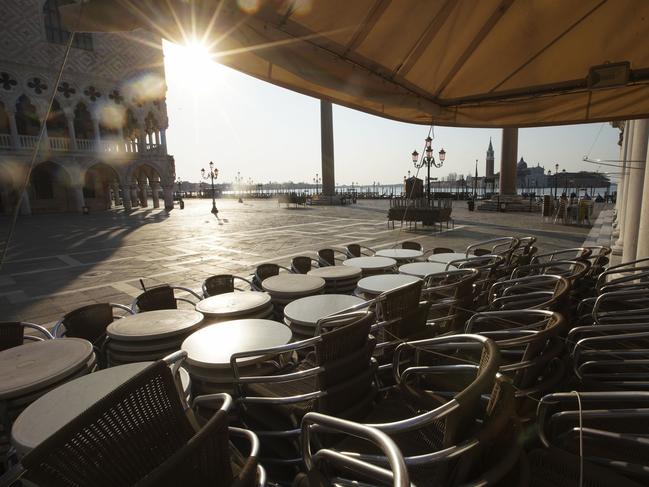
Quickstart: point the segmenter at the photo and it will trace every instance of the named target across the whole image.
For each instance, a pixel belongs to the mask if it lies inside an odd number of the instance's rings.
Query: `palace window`
[[[67,44],[71,34],[62,24],[58,8],[64,5],[75,3],[73,0],[48,0],[44,3],[43,10],[46,38],[48,42],[59,44]],[[72,46],[80,49],[93,50],[92,36],[88,33],[76,33],[72,45]]]

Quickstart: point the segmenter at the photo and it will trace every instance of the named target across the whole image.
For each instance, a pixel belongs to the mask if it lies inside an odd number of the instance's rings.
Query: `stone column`
[[[146,181],[142,182],[139,182],[138,187],[139,185],[139,192],[140,206],[144,208],[148,207],[147,194],[147,185]]]
[[[77,183],[70,186],[70,190],[72,191],[73,195],[73,209],[75,212],[82,213],[83,209],[85,205],[85,200],[83,192],[83,184]]]
[[[68,134],[70,142],[70,150],[74,151],[78,150],[76,139],[76,131],[74,125],[74,114],[72,110],[64,111],[66,118],[68,130]]]
[[[499,187],[500,196],[516,196],[517,162],[518,128],[503,128],[502,134],[501,161]]]
[[[131,189],[130,184],[122,184],[120,187],[122,191],[122,201],[124,208],[126,211],[130,211],[132,209],[131,196]]]
[[[27,190],[26,189],[23,193],[22,197],[20,200],[20,214],[23,215],[28,216],[32,214],[31,209],[30,201],[29,198],[29,194]]]
[[[617,184],[616,213],[614,227],[612,233],[612,238],[618,238],[620,234],[622,206],[622,188],[625,177],[626,163],[626,149],[628,144],[627,131],[629,127],[629,121],[626,121],[623,126],[622,133],[622,141],[620,145],[620,152],[619,159],[621,162],[621,172]]]
[[[13,191],[13,186],[10,186],[11,182],[7,182],[9,183],[0,187],[0,199],[4,206],[4,214],[8,216],[11,215],[14,207],[14,203],[12,200],[12,191],[10,191],[10,187]]]
[[[649,137],[649,120],[644,119],[634,121],[634,131],[629,164],[627,194],[624,221],[623,261],[633,261],[636,257],[638,246],[638,232],[640,221],[640,215],[643,198],[644,175],[646,156],[647,158],[647,145]]]
[[[16,150],[20,148],[20,144],[18,131],[15,117],[17,112],[7,110],[7,115],[9,119],[11,139],[12,141],[12,147]]]
[[[120,203],[119,198],[119,191],[120,187],[118,182],[113,182],[111,186],[112,186],[113,194],[113,201],[115,206],[119,206]]]
[[[636,259],[639,259],[649,257],[649,162],[646,160],[649,159],[649,152],[645,161],[643,189],[639,226],[638,229],[638,241],[636,255]]]
[[[160,183],[157,181],[153,181],[150,183],[152,190],[153,208],[158,208],[160,207],[159,196]]]
[[[172,210],[174,206],[173,201],[173,183],[170,185],[163,185],[163,194],[165,206],[166,211],[167,210]]]
[[[327,196],[335,196],[334,151],[333,120],[332,115],[332,102],[321,100],[320,108],[321,114],[321,154],[322,188],[322,193]]]
[[[98,117],[94,116],[92,118],[94,136],[95,150],[97,151],[101,151],[101,136]]]
[[[130,187],[130,191],[131,201],[133,206],[139,206],[138,188],[137,184],[131,184]]]
[[[141,154],[146,152],[146,136],[147,134],[145,126],[143,122],[138,123],[138,130],[139,134],[138,139],[138,150]]]
[[[623,166],[622,171],[623,177],[618,185],[618,192],[616,204],[618,208],[618,214],[617,218],[619,233],[618,237],[612,248],[612,254],[621,256],[623,251],[625,219],[627,196],[628,192],[629,172],[631,149],[633,141],[633,137],[635,124],[635,120],[629,120],[625,127],[624,142]]]

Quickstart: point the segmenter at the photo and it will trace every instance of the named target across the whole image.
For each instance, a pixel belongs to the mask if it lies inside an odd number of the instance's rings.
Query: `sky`
[[[180,46],[164,41],[169,127],[167,132],[168,152],[174,156],[177,176],[183,180],[197,182],[200,178],[200,171],[212,161],[219,170],[218,182],[233,182],[239,172],[244,182],[265,183],[272,181],[311,182],[321,172],[319,100],[284,89],[248,76],[214,62],[208,53],[197,47]],[[333,114],[336,183],[340,185],[381,183],[396,184],[402,181],[408,170],[414,171],[410,153],[416,149],[420,154],[430,127],[392,121],[343,107],[334,105]],[[519,129],[518,155],[530,165],[540,165],[553,171],[556,164],[567,171],[587,170],[605,172],[609,168],[581,161],[585,154],[595,159],[619,159],[618,130],[607,124],[597,124]],[[434,126],[434,155],[442,148],[446,151],[446,161],[441,169],[431,168],[431,177],[446,177],[450,172],[473,175],[477,158],[479,176],[484,175],[486,150],[491,136],[495,154],[495,171],[499,169],[501,138],[501,129],[452,128]]]

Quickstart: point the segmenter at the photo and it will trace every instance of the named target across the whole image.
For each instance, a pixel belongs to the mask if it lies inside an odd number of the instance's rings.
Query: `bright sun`
[[[213,58],[208,49],[205,45],[199,42],[191,42],[184,46],[185,55],[187,55],[187,61],[192,64],[198,66],[202,66],[212,64]]]

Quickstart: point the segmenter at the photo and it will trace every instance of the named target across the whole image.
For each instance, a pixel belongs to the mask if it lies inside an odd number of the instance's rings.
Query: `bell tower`
[[[488,178],[493,178],[494,174],[494,152],[492,144],[491,137],[490,139],[489,146],[486,153],[486,167],[485,176]]]

